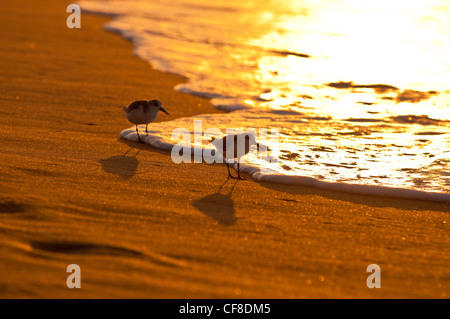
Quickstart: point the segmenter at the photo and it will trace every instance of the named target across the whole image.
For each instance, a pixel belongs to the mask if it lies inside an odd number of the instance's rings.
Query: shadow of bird
[[[220,192],[225,185],[229,180],[227,180],[218,190],[215,194],[208,195],[204,197],[199,200],[193,202],[193,206],[205,215],[215,219],[222,225],[231,225],[236,223],[237,219],[235,215],[234,201],[230,198],[233,191],[237,182],[237,180],[227,194],[221,194]]]
[[[105,172],[117,175],[124,179],[128,179],[132,177],[136,174],[138,165],[138,159],[135,157],[139,154],[140,150],[138,150],[134,156],[126,156],[132,149],[130,148],[124,155],[114,156],[98,161],[102,164],[102,167]]]

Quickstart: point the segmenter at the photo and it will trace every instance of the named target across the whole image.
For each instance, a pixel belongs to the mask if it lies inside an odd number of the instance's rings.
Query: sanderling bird
[[[146,133],[148,136],[148,124],[153,122],[156,119],[159,109],[168,115],[170,114],[162,108],[162,103],[158,100],[151,100],[149,101],[141,100],[139,101],[135,101],[127,107],[124,106],[123,109],[126,113],[126,117],[129,122],[136,125],[136,130],[138,137],[139,142],[141,142],[138,130],[138,124],[146,124]]]
[[[252,145],[256,145],[259,150],[260,145],[256,140],[254,134],[244,133],[239,134],[231,134],[218,139],[213,136],[209,143],[212,143],[220,154],[224,158],[227,165],[228,173],[228,178],[239,179],[244,180],[240,175],[239,164],[240,166],[240,158],[244,156],[249,152]],[[229,168],[229,160],[237,161],[238,171],[238,176],[237,178],[232,175]]]

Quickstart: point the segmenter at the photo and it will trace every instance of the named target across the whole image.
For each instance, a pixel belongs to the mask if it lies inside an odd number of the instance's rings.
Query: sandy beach
[[[450,298],[450,204],[355,195],[298,186],[228,180],[224,164],[174,164],[169,153],[118,138],[120,131],[131,126],[125,119],[122,107],[137,99],[160,99],[171,116],[160,114],[157,120],[162,121],[199,114],[219,112],[211,106],[209,100],[177,92],[172,88],[184,78],[155,71],[145,62],[132,55],[133,45],[117,34],[105,32],[102,26],[111,18],[82,13],[82,29],[67,29],[66,24],[68,1],[5,0],[0,15],[2,50],[0,123],[0,298]],[[68,264],[78,264],[81,268],[81,289],[69,289],[66,285]],[[381,289],[368,289],[366,267],[377,263],[381,269]]]

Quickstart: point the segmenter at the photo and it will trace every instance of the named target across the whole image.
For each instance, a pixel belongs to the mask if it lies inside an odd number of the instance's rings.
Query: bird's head
[[[215,136],[212,136],[209,141],[209,143],[213,144],[211,145],[216,145],[217,144],[217,140]]]
[[[170,114],[165,110],[163,109],[162,104],[159,100],[151,100],[147,102],[150,107],[157,108],[155,109],[160,110],[162,111],[168,115]]]
[[[217,148],[218,147],[222,147],[224,141],[222,136],[218,135],[219,136],[211,136],[209,140],[209,143],[213,145]]]

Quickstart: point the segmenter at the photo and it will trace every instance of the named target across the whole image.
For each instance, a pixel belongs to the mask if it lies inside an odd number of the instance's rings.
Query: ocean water
[[[208,97],[214,106],[226,111],[222,114],[204,115],[151,125],[151,135],[145,139],[152,146],[168,150],[181,141],[171,133],[179,127],[194,132],[194,120],[202,120],[202,129],[217,128],[224,133],[227,128],[263,128],[278,130],[277,138],[264,142],[270,149],[262,154],[252,153],[245,157],[243,168],[257,180],[301,184],[353,192],[444,201],[450,201],[450,40],[450,2],[443,0],[398,1],[316,0],[220,0],[216,1],[194,0],[157,0],[131,1],[81,1],[82,10],[113,15],[114,19],[105,26],[107,30],[118,32],[135,43],[135,54],[147,61],[156,69],[185,76],[189,81],[176,87],[178,91]],[[202,138],[192,140],[192,148],[211,147],[208,134]],[[133,127],[123,131],[120,136],[133,140],[137,138]],[[182,105],[164,105],[168,111]]]

